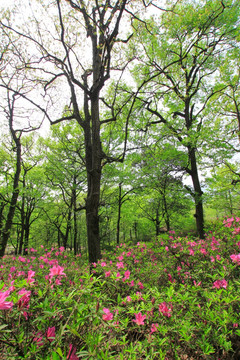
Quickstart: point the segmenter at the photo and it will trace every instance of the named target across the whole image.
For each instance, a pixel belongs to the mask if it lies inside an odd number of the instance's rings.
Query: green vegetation
[[[240,228],[240,170],[239,166],[240,134],[240,0],[66,0],[15,0],[0,5],[0,244],[0,353],[4,360],[25,359],[47,360],[108,359],[196,360],[200,359],[227,360],[240,358],[239,302]]]
[[[48,250],[41,246],[39,250],[29,249],[30,256],[4,256],[1,262],[0,301],[1,316],[0,335],[0,347],[3,360],[18,359],[74,360],[81,359],[131,360],[136,359],[158,360],[163,359],[239,359],[240,325],[239,297],[240,235],[240,218],[228,218],[208,231],[205,241],[190,237],[177,237],[173,231],[159,238],[154,242],[131,244],[124,243],[117,246],[114,253],[104,252],[102,260],[95,264],[91,275],[86,261],[79,254],[75,256],[61,248]]]

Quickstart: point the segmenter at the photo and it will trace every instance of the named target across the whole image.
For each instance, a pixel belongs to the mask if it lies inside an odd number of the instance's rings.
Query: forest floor
[[[93,273],[90,274],[88,265],[81,255],[74,256],[63,249],[45,249],[43,245],[36,249],[29,249],[29,256],[7,255],[0,260],[0,349],[1,359],[58,360],[96,359],[114,360],[141,360],[206,359],[227,360],[240,358],[240,279],[240,218],[231,217],[218,224],[207,233],[204,240],[191,237],[179,237],[173,232],[163,235],[158,239],[151,242],[131,244],[126,243],[118,245],[114,252],[103,252],[101,261],[93,265]]]

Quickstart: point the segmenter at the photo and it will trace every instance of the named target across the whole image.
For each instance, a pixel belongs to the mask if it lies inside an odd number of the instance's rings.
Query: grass
[[[239,313],[240,285],[239,277],[240,273],[240,227],[240,218],[230,218],[223,223],[218,223],[207,233],[205,241],[189,237],[178,237],[171,233],[149,243],[122,244],[113,252],[104,252],[101,261],[94,265],[94,271],[90,275],[88,265],[80,255],[75,257],[61,249],[30,249],[28,256],[4,256],[0,263],[0,352],[3,360],[18,359],[72,360],[81,359],[132,360],[149,359],[153,360],[192,359],[238,359],[240,355],[240,317]]]

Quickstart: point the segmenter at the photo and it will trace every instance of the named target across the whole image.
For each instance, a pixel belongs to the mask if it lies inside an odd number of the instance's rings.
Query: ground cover
[[[150,359],[154,360],[191,359],[240,359],[240,337],[240,218],[232,217],[208,231],[205,241],[188,237],[178,237],[172,232],[150,243],[122,244],[112,253],[104,252],[102,260],[92,266],[93,270],[91,276],[86,262],[79,253],[76,258],[64,249],[30,249],[27,257],[5,255],[0,262],[0,352],[2,360],[19,359],[71,360],[82,359],[131,360]]]

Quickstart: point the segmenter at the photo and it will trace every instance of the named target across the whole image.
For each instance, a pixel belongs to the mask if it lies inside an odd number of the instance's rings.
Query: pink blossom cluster
[[[112,314],[108,308],[103,308],[104,315],[103,313],[102,317],[104,321],[109,321],[113,319],[113,312]]]
[[[12,308],[13,306],[13,302],[6,301],[6,300],[9,296],[10,295],[10,291],[8,289],[7,291],[1,292],[0,293],[0,310],[7,310]]]
[[[162,302],[159,306],[159,312],[163,314],[163,315],[167,317],[171,317],[172,313],[172,306],[167,304],[166,302]]]
[[[19,309],[25,308],[29,308],[29,304],[31,295],[31,291],[29,291],[24,288],[18,292],[18,294],[22,297],[18,300],[17,305]]]
[[[218,288],[216,289],[225,288],[226,290],[228,283],[225,279],[224,279],[222,280],[216,280],[213,284],[213,288]]]
[[[240,252],[239,254],[235,255],[237,254],[232,254],[230,257],[232,261],[233,262],[238,264],[239,266],[240,264]]]

